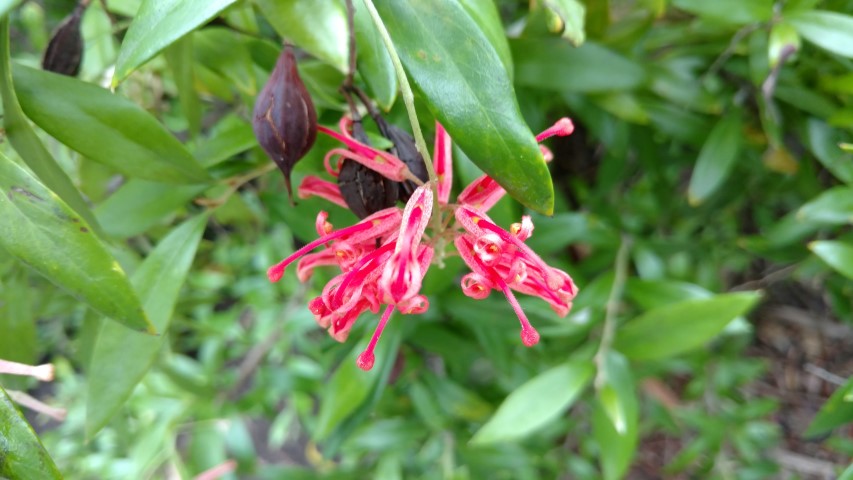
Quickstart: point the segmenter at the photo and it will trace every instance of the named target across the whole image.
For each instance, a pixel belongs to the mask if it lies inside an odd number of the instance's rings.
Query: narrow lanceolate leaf
[[[822,193],[801,207],[797,213],[797,218],[806,221],[833,224],[847,224],[853,222],[853,187],[842,186],[838,186],[826,190]]]
[[[853,245],[845,242],[837,241],[814,241],[809,244],[809,248],[819,257],[830,266],[837,271],[848,278],[853,279]]]
[[[357,66],[359,72],[372,92],[372,96],[379,106],[386,110],[390,109],[396,97],[398,85],[392,62],[385,46],[362,1],[354,2],[355,10],[354,18],[358,60]]]
[[[90,225],[29,173],[0,153],[0,243],[9,253],[30,266],[51,281],[101,313],[135,330],[154,333],[154,329],[147,319],[138,298],[121,268],[91,229]]]
[[[204,24],[237,0],[144,0],[124,37],[116,64],[112,85],[117,85],[136,69],[162,50],[176,41],[184,35]]]
[[[797,30],[801,36],[822,48],[833,53],[847,57],[853,58],[853,16],[841,13],[816,10],[810,10],[785,17]]]
[[[618,331],[614,347],[632,360],[652,360],[672,356],[701,346],[718,334],[731,321],[749,311],[760,298],[758,292],[743,292],[718,295],[707,299],[693,299],[653,309],[628,323]]]
[[[701,204],[721,186],[728,177],[737,159],[740,149],[742,136],[742,122],[738,112],[730,112],[721,119],[710,133],[698,156],[688,189],[688,200],[693,205]]]
[[[62,476],[48,453],[31,427],[3,389],[0,386],[0,478],[17,479],[62,479]]]
[[[471,441],[474,444],[487,444],[521,439],[543,427],[557,418],[569,407],[588,385],[593,373],[593,366],[587,362],[571,362],[553,368],[531,379],[510,394],[487,423],[475,434]]]
[[[151,115],[128,99],[99,87],[76,79],[15,64],[13,68],[16,88],[24,111],[30,119],[55,138],[94,161],[108,165],[129,176],[172,183],[200,183],[209,179],[205,171],[175,137]]]
[[[142,263],[132,277],[133,284],[138,291],[152,322],[162,334],[158,336],[141,335],[110,323],[104,323],[95,343],[91,358],[87,406],[86,428],[87,436],[91,437],[104,426],[126,400],[154,362],[163,343],[179,293],[195,256],[207,219],[206,214],[188,220],[168,234]]]
[[[853,376],[846,381],[844,385],[840,386],[824,404],[809,426],[806,431],[806,436],[814,436],[824,434],[829,432],[833,429],[846,424],[853,422]]]
[[[345,12],[343,2],[318,1],[314,0],[255,0],[261,11],[278,34],[288,41],[343,72],[347,71],[348,47],[348,38]],[[360,4],[356,3],[356,9]]]
[[[13,147],[30,168],[48,188],[55,193],[89,223],[96,230],[100,231],[96,221],[79,191],[43,145],[29,123],[20,106],[13,84],[10,57],[8,18],[3,17],[0,21],[0,95],[2,95],[3,113],[3,125],[6,135]]]
[[[534,137],[521,115],[510,80],[498,55],[483,32],[456,0],[411,1],[405,2],[382,0],[375,3],[389,31],[403,63],[412,81],[423,94],[431,111],[447,130],[453,139],[474,163],[492,177],[516,199],[533,210],[548,214],[552,214],[554,195],[550,175]]]
[[[599,445],[600,462],[605,480],[615,480],[623,478],[625,472],[629,467],[634,456],[638,440],[638,424],[639,410],[635,385],[628,362],[620,353],[611,351],[607,356],[604,366],[605,371],[601,378],[605,380],[598,392],[592,416],[593,435]]]

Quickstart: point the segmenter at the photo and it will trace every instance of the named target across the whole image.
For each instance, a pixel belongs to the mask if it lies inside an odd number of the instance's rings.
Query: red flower
[[[492,290],[500,290],[505,296],[520,320],[522,342],[528,346],[536,345],[540,335],[530,324],[512,291],[537,296],[548,302],[558,315],[565,316],[570,311],[577,288],[567,273],[549,266],[524,243],[532,235],[533,225],[528,215],[505,231],[485,214],[507,192],[486,174],[474,181],[459,194],[457,204],[448,204],[452,180],[452,151],[450,137],[441,125],[437,123],[434,157],[437,180],[435,200],[430,184],[423,184],[414,191],[402,212],[397,206],[379,211],[350,227],[335,231],[323,211],[317,215],[318,238],[267,271],[271,282],[280,279],[286,266],[298,258],[297,275],[301,281],[306,281],[317,266],[338,266],[342,271],[325,286],[321,295],[308,303],[319,324],[337,340],[344,341],[358,317],[368,309],[376,315],[385,305],[382,315],[367,349],[358,356],[358,366],[368,371],[374,364],[374,349],[392,313],[397,310],[404,314],[418,314],[428,310],[429,300],[420,293],[422,281],[437,249],[443,250],[445,244],[443,232],[433,232],[429,238],[425,236],[433,212],[434,200],[438,201],[440,214],[452,212],[456,223],[448,227],[442,222],[437,222],[452,232],[456,249],[471,271],[462,277],[461,288],[466,295],[475,299],[485,299]],[[358,142],[350,133],[352,121],[345,115],[339,124],[340,133],[321,126],[318,130],[341,141],[348,148],[336,148],[327,153],[324,161],[329,174],[337,175],[342,159],[354,160],[395,181],[412,180],[418,182],[400,158]],[[306,176],[299,188],[299,197],[319,196],[339,205],[346,206],[337,185],[314,176]],[[539,142],[553,135],[567,136],[574,130],[571,120],[563,118],[536,137]],[[315,253],[308,253],[322,244],[327,248]],[[543,146],[544,157],[550,161],[551,153]]]

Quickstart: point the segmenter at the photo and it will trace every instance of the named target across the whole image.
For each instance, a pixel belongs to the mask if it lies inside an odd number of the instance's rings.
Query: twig
[[[806,363],[804,366],[804,370],[808,372],[829,383],[837,385],[844,385],[848,380],[829,371],[811,363]]]
[[[341,89],[346,90],[353,86],[353,80],[356,68],[356,42],[354,28],[354,8],[352,0],[346,0],[347,19],[349,56],[349,60],[348,71]]]
[[[7,390],[6,392],[12,401],[35,412],[43,414],[61,422],[65,420],[67,412],[64,408],[59,408],[50,406],[38,400],[24,392],[12,390]]]
[[[596,390],[601,388],[607,383],[606,358],[612,346],[615,335],[617,313],[627,279],[628,261],[628,255],[632,241],[630,237],[623,235],[614,266],[615,273],[614,280],[606,305],[604,325],[599,348],[594,358],[597,370],[595,381]]]

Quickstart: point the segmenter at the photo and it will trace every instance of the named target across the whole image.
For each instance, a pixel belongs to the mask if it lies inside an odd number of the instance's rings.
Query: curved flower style
[[[485,299],[494,289],[505,295],[520,321],[522,342],[529,347],[539,342],[539,334],[528,320],[512,291],[540,297],[560,316],[568,315],[578,289],[568,274],[547,264],[524,243],[533,233],[533,223],[528,215],[507,231],[496,225],[485,213],[507,193],[490,177],[485,174],[463,189],[454,205],[449,203],[452,180],[452,150],[450,137],[440,124],[436,124],[434,160],[437,178],[435,199],[430,183],[420,185],[411,196],[403,209],[392,207],[376,212],[352,226],[337,230],[327,221],[328,213],[320,211],[315,226],[320,237],[268,269],[269,279],[274,282],[281,278],[286,267],[298,259],[297,275],[301,282],[307,281],[317,266],[337,266],[342,272],[328,282],[320,295],[309,302],[309,307],[319,325],[324,328],[338,341],[345,341],[357,318],[368,309],[376,315],[385,307],[368,347],[358,356],[357,365],[368,371],[375,362],[374,349],[386,324],[395,310],[403,314],[421,314],[429,308],[428,299],[420,293],[422,281],[438,248],[446,243],[436,241],[444,232],[433,232],[432,239],[425,236],[436,199],[439,214],[451,213],[455,223],[449,227],[458,253],[472,272],[462,276],[461,285],[464,294],[475,299]],[[336,148],[327,153],[324,162],[328,173],[336,177],[343,159],[354,160],[395,181],[410,180],[421,184],[398,157],[359,142],[352,136],[352,120],[344,115],[339,124],[339,132],[320,126],[320,131],[341,141],[347,148]],[[346,205],[336,184],[314,176],[306,176],[298,190],[299,197],[318,196],[342,206]],[[549,137],[570,135],[574,127],[569,118],[563,118],[536,137],[539,142]],[[540,146],[547,161],[553,156],[546,147]],[[326,248],[314,253],[308,253],[321,245]]]

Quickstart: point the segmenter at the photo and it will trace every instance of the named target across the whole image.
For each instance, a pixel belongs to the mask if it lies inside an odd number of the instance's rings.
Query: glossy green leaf
[[[840,475],[837,480],[853,480],[853,463],[851,463]]]
[[[797,30],[801,36],[820,47],[835,54],[853,58],[853,16],[841,13],[816,10],[809,10],[785,17]]]
[[[3,126],[11,144],[23,160],[45,185],[56,194],[90,224],[97,232],[101,229],[82,196],[70,179],[43,145],[29,123],[20,106],[13,82],[10,55],[8,18],[4,17],[0,21],[0,93],[3,105]]]
[[[617,332],[614,348],[633,360],[653,360],[673,356],[700,347],[719,333],[733,320],[749,311],[761,297],[757,292],[724,293],[708,299],[693,299],[656,308],[645,313],[621,327]]]
[[[638,440],[638,425],[639,411],[636,391],[629,364],[623,355],[610,351],[604,364],[605,373],[602,377],[605,381],[599,390],[594,407],[592,420],[594,436],[599,446],[599,458],[605,480],[620,480],[630,465],[635,453]]]
[[[384,0],[376,4],[412,81],[423,94],[431,111],[448,131],[456,144],[483,170],[492,177],[520,202],[534,210],[547,214],[552,214],[554,195],[549,172],[533,135],[522,117],[508,76],[494,48],[478,26],[455,0],[403,2]]]
[[[348,58],[348,39],[345,9],[343,2],[318,2],[314,0],[255,0],[262,13],[280,36],[343,72],[347,72]]]
[[[715,22],[739,25],[770,20],[773,12],[773,0],[718,0],[711,2],[703,0],[674,0],[673,5],[680,9],[688,11],[701,17]]]
[[[809,244],[809,249],[830,266],[837,271],[848,278],[853,279],[853,245],[840,241],[814,241]]]
[[[383,42],[362,0],[354,1],[355,13],[354,17],[357,47],[357,68],[372,93],[372,97],[380,107],[386,110],[390,109],[397,95],[398,85],[396,76],[391,59]]]
[[[201,130],[201,104],[198,93],[194,86],[193,38],[193,34],[188,34],[165,49],[164,55],[174,78],[176,88],[183,115],[187,121],[190,134],[195,138]]]
[[[131,180],[123,185],[100,205],[95,210],[98,219],[104,226],[105,233],[110,236],[118,238],[125,238],[135,236],[143,233],[153,226],[173,215],[183,206],[203,192],[207,188],[203,186],[177,186],[144,180]]]
[[[512,56],[499,12],[495,3],[493,0],[459,0],[459,2],[468,14],[480,28],[495,50],[506,70],[511,80],[514,73]]]
[[[0,244],[11,254],[37,271],[51,281],[96,310],[133,329],[153,333],[154,329],[147,319],[137,296],[120,267],[85,221],[36,179],[0,153],[0,219]]]
[[[96,340],[90,364],[87,403],[86,428],[87,436],[91,437],[107,423],[127,399],[155,361],[166,337],[173,310],[190,268],[207,222],[207,213],[187,220],[164,237],[133,274],[132,281],[144,303],[145,309],[158,331],[163,333],[158,336],[146,336],[118,327],[112,323],[104,323]]]
[[[61,480],[62,476],[48,453],[34,431],[3,389],[0,386],[0,478],[13,480],[42,479],[47,480],[54,479]]]
[[[797,213],[797,218],[809,222],[816,222],[832,224],[845,224],[853,222],[853,187],[839,186],[824,191],[814,199],[802,206]]]
[[[587,93],[634,89],[646,83],[647,74],[642,66],[596,43],[588,42],[577,48],[559,39],[543,39],[513,39],[510,44],[516,67],[516,81],[518,85],[560,92],[580,92]]]
[[[108,165],[129,176],[172,183],[200,183],[209,179],[206,173],[179,141],[151,115],[131,101],[97,86],[73,78],[15,64],[13,68],[16,85],[23,109],[30,118],[44,130],[68,146],[95,161]]]
[[[128,75],[164,49],[188,33],[203,25],[216,16],[224,9],[233,4],[237,0],[144,0],[133,20],[124,37],[118,57],[112,82],[113,87],[124,80]]]
[[[853,376],[840,386],[821,408],[805,432],[806,436],[815,436],[827,433],[840,426],[853,422]]]
[[[688,199],[691,205],[698,205],[702,203],[722,186],[730,174],[739,155],[743,136],[743,127],[740,115],[736,112],[730,112],[723,117],[711,131],[700,152],[688,187]]]
[[[488,422],[475,434],[471,441],[474,444],[488,444],[522,439],[558,418],[577,398],[587,386],[592,377],[593,371],[592,365],[586,362],[571,362],[557,366],[544,372],[531,379],[516,389],[508,396]]]

